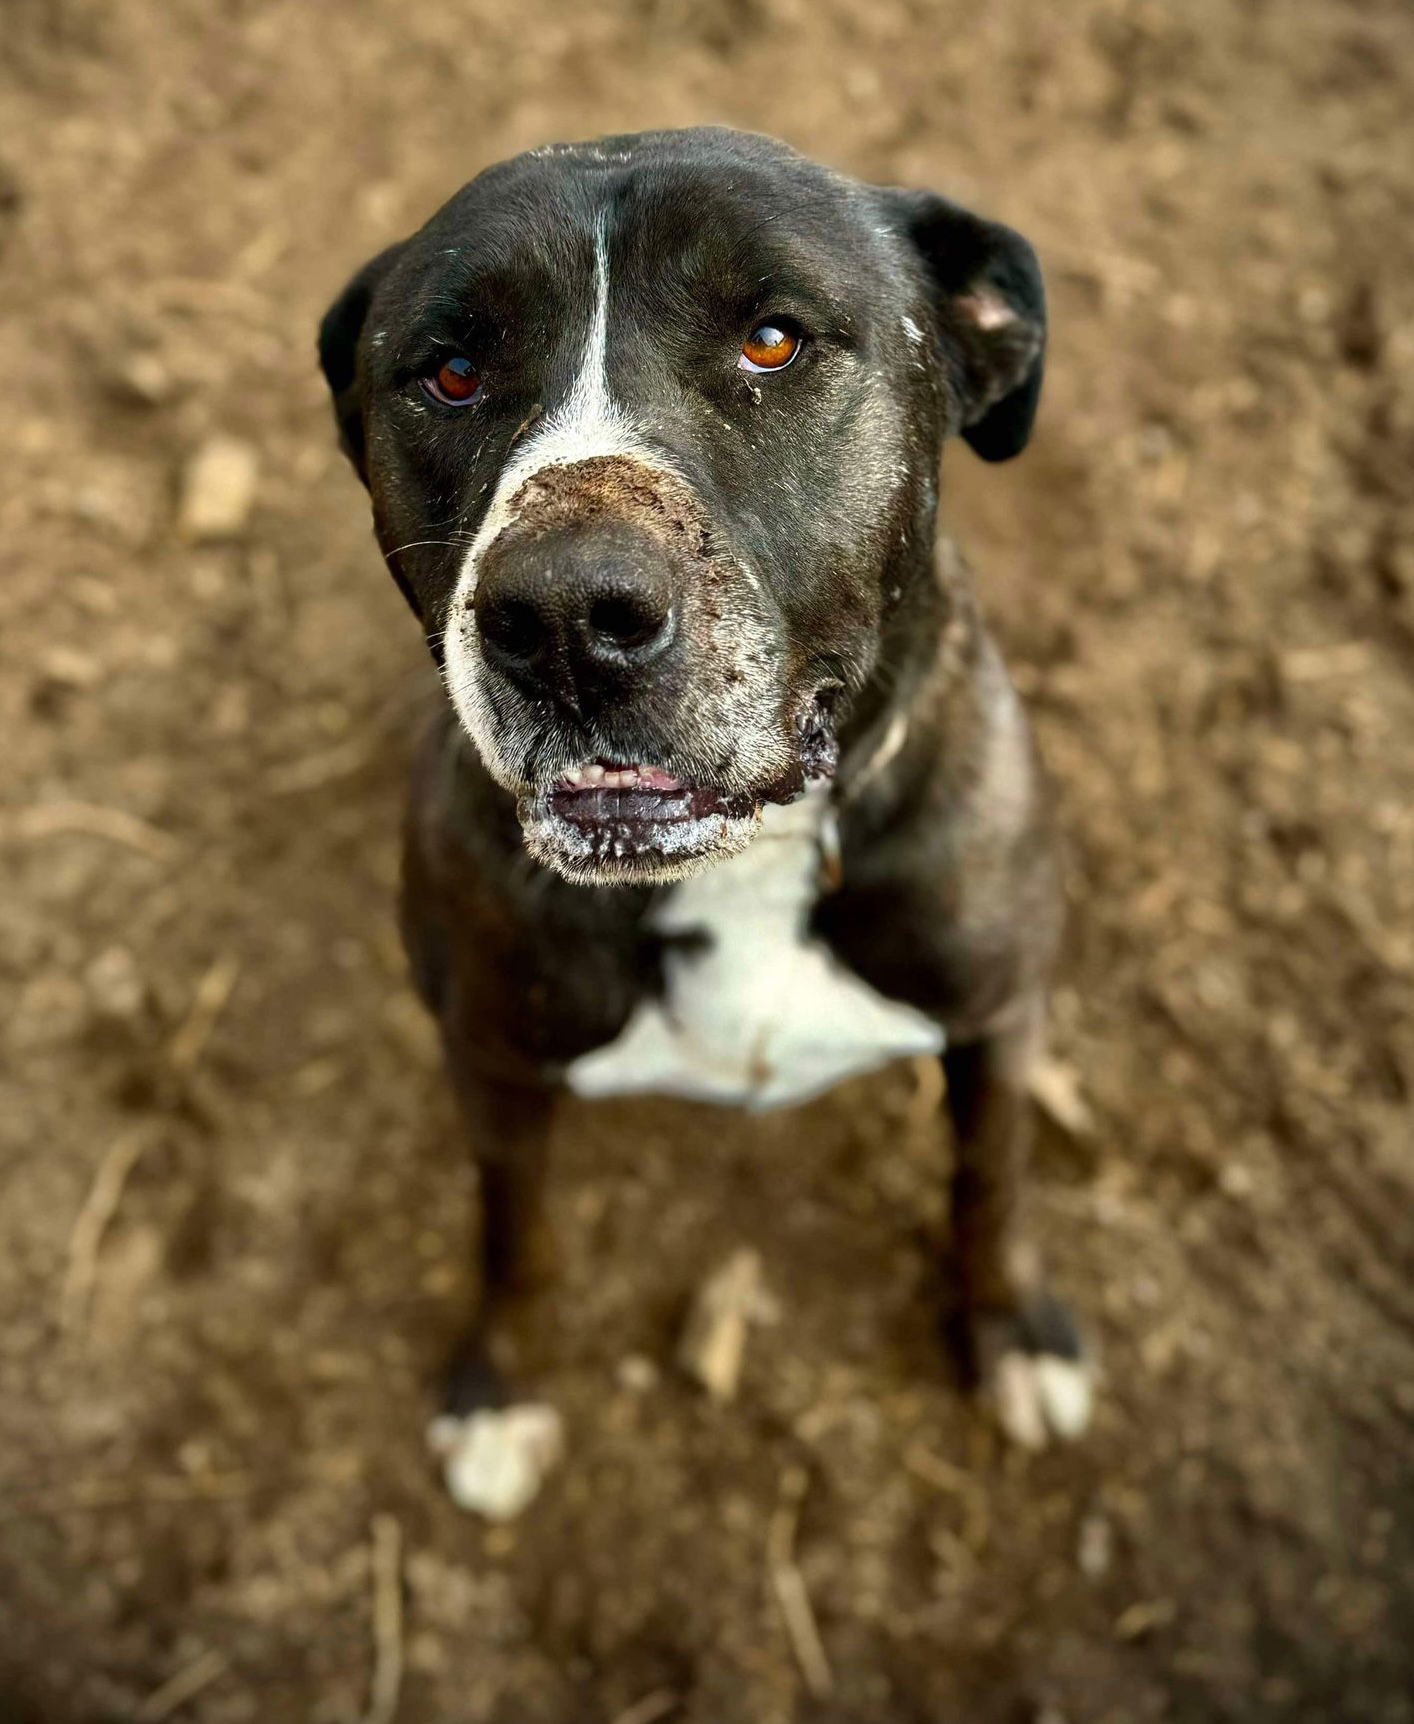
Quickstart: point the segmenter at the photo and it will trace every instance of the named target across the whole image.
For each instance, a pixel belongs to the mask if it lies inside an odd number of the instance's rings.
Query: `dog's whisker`
[[[384,554],[389,558],[398,556],[408,551],[420,548],[439,548],[456,549],[459,545],[454,541],[435,539],[428,539],[419,541],[413,541],[396,547]]]

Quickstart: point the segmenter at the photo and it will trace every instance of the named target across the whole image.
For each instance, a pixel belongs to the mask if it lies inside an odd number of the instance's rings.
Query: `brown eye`
[[[784,368],[794,359],[802,344],[799,335],[778,324],[765,323],[754,330],[743,346],[738,364],[739,368],[755,372],[777,371]]]
[[[434,375],[421,379],[421,386],[424,392],[439,403],[451,406],[470,405],[479,399],[483,391],[482,380],[465,357],[457,356],[445,361]]]

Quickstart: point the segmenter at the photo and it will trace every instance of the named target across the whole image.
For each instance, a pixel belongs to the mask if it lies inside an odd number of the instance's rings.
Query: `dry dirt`
[[[1414,1716],[1414,1031],[1414,14],[1403,0],[702,0],[163,0],[6,0],[0,39],[0,375],[3,805],[0,821],[0,1714],[7,1723],[177,1718],[198,1724],[352,1724],[366,1706],[375,1655],[370,1524],[391,1515],[402,1538],[402,1724],[1139,1724],[1139,1720],[1407,1724]],[[426,1027],[407,987],[390,917],[403,751],[422,647],[371,545],[364,499],[336,453],[311,349],[315,319],[351,269],[488,161],[547,139],[713,118],[765,128],[857,174],[947,188],[1014,222],[1038,243],[1053,287],[1053,362],[1038,442],[1010,469],[952,456],[949,495],[1064,792],[1075,930],[1057,1003],[1057,1047],[1089,1098],[1094,1130],[1044,1141],[1036,1202],[1057,1273],[1104,1349],[1104,1404],[1082,1447],[1032,1460],[1003,1450],[951,1380],[930,1323],[944,1156],[907,1067],[760,1123],[667,1104],[567,1110],[556,1142],[565,1288],[553,1395],[570,1421],[572,1456],[514,1530],[487,1531],[445,1502],[420,1442],[438,1364],[469,1298],[470,1171]],[[758,1247],[778,1320],[754,1329],[740,1401],[714,1409],[671,1371],[671,1336],[692,1286],[740,1243]],[[179,472],[212,433],[249,440],[260,456],[254,514],[234,541],[193,545],[175,530]],[[834,1681],[809,1694],[764,1567],[769,1526],[793,1468],[807,1479],[795,1547]],[[87,1287],[82,1210],[128,1166]]]

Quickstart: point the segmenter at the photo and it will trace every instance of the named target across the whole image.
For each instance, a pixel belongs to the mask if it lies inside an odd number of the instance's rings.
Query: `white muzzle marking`
[[[594,234],[594,304],[578,373],[566,399],[534,429],[521,449],[505,466],[487,511],[463,559],[451,601],[445,637],[445,682],[453,705],[492,774],[507,788],[521,789],[514,759],[516,752],[485,693],[485,664],[472,610],[484,553],[519,514],[517,500],[529,480],[542,471],[608,456],[625,457],[657,471],[672,475],[671,463],[647,444],[641,425],[612,399],[607,378],[609,323],[609,277],[606,220],[601,213]]]

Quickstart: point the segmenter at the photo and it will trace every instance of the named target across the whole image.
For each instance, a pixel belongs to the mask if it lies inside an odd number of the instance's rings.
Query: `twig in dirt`
[[[1165,1627],[1173,1622],[1177,1614],[1177,1609],[1173,1600],[1164,1598],[1135,1603],[1122,1612],[1114,1624],[1114,1633],[1120,1640],[1132,1640],[1148,1634],[1152,1629]]]
[[[973,1556],[980,1555],[987,1542],[990,1529],[990,1514],[986,1492],[980,1484],[966,1472],[915,1443],[904,1455],[905,1466],[923,1481],[959,1500],[963,1511],[962,1540]]]
[[[392,1724],[398,1708],[403,1668],[402,1539],[400,1523],[390,1514],[379,1514],[371,1522],[372,1550],[374,1667],[364,1724]]]
[[[115,1213],[128,1178],[152,1134],[151,1122],[145,1122],[120,1135],[111,1145],[102,1160],[70,1233],[68,1261],[60,1299],[60,1326],[67,1333],[76,1334],[87,1320],[97,1275],[98,1256],[105,1232]]]
[[[680,1698],[674,1691],[666,1688],[652,1691],[617,1715],[612,1724],[657,1724],[680,1706]]]
[[[1290,681],[1305,682],[1360,673],[1370,661],[1371,649],[1365,641],[1355,640],[1320,648],[1294,649],[1282,654],[1279,661],[1282,673]]]
[[[818,1629],[806,1586],[793,1554],[800,1509],[808,1483],[808,1475],[803,1467],[791,1466],[781,1476],[778,1507],[772,1517],[767,1540],[767,1569],[793,1650],[811,1697],[822,1700],[833,1689],[833,1676]]]
[[[744,1359],[750,1321],[761,1299],[761,1261],[759,1253],[749,1248],[739,1248],[700,1286],[694,1298],[676,1351],[679,1366],[705,1388],[712,1399],[725,1404],[736,1396]]]
[[[302,794],[358,773],[374,758],[375,748],[369,741],[359,738],[285,764],[270,771],[266,780],[268,790],[275,795]]]
[[[234,989],[239,973],[239,961],[230,953],[216,959],[198,983],[188,1015],[173,1037],[168,1052],[170,1065],[179,1074],[189,1074],[195,1067]]]
[[[134,1716],[138,1724],[160,1724],[203,1689],[226,1672],[229,1667],[227,1657],[215,1649],[203,1653],[156,1690],[141,1705]]]
[[[907,1107],[906,1128],[909,1136],[921,1136],[938,1131],[938,1117],[945,1098],[946,1088],[942,1060],[935,1055],[919,1055],[912,1061],[915,1077],[915,1088]]]
[[[1029,1088],[1032,1099],[1047,1117],[1069,1136],[1080,1140],[1092,1136],[1096,1129],[1095,1119],[1083,1092],[1078,1072],[1070,1064],[1051,1058],[1045,1058],[1038,1062],[1031,1074]]]
[[[21,839],[36,840],[58,835],[79,834],[102,838],[134,850],[158,862],[169,862],[181,849],[178,840],[139,817],[121,809],[75,800],[36,804],[20,812],[13,822],[15,832]]]

